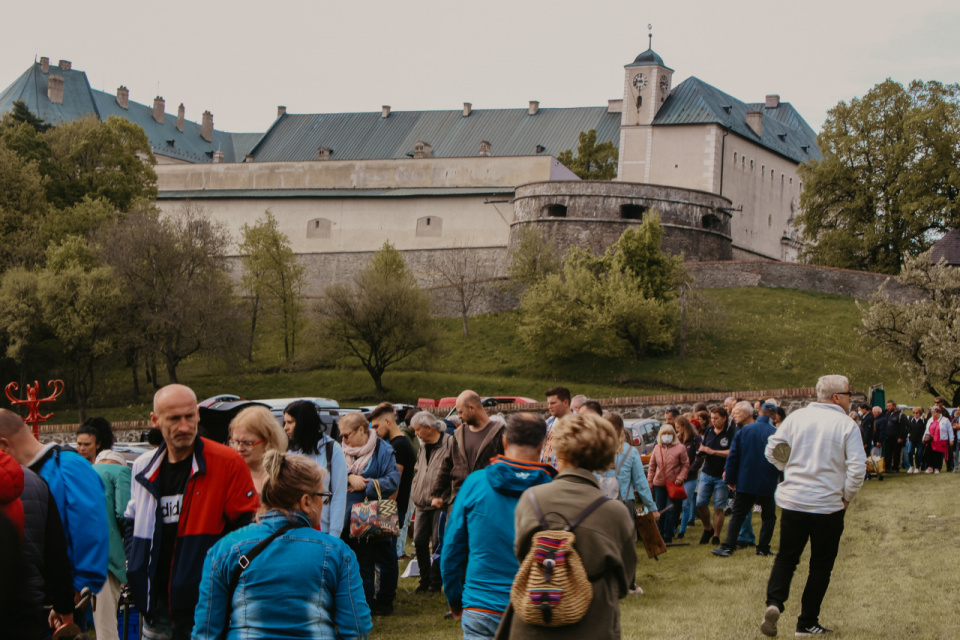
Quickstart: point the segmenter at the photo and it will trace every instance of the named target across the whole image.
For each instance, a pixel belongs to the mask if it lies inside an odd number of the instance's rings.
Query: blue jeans
[[[493,640],[502,617],[503,616],[491,613],[464,609],[462,613],[462,618],[461,622],[462,626],[464,640]]]
[[[750,512],[748,512],[738,533],[737,543],[755,544],[756,540],[752,525],[752,514],[753,510],[751,506]]]
[[[682,501],[670,499],[665,486],[652,486],[654,498],[658,511],[663,512],[668,504],[672,504],[672,508],[662,514],[657,523],[659,531],[665,542],[672,541],[674,531],[677,518],[677,513],[681,507]]]
[[[912,454],[915,450],[915,446],[913,442],[907,440],[904,446],[903,453],[902,466],[905,470],[914,465],[911,464],[912,458]]]
[[[683,501],[681,511],[682,515],[681,519],[679,532],[682,534],[686,532],[688,524],[696,520],[696,493],[698,482],[698,478],[685,481],[684,488],[688,497]]]
[[[390,536],[381,538],[351,539],[349,545],[356,553],[365,597],[368,605],[372,608],[376,606],[392,606],[395,597],[399,574],[396,550],[396,540]],[[379,573],[379,585],[375,580]]]
[[[696,506],[700,507],[709,505],[711,496],[713,496],[714,509],[724,510],[728,504],[729,496],[729,488],[721,477],[712,476],[701,471],[698,484]]]

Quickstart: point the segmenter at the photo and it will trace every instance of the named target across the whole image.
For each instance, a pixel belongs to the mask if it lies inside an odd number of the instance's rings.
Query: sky
[[[157,94],[164,96],[169,114],[184,102],[188,119],[199,121],[204,109],[213,112],[216,129],[234,132],[264,132],[276,118],[278,104],[292,113],[370,112],[389,104],[395,110],[459,110],[466,101],[475,108],[525,108],[530,100],[539,100],[542,108],[606,105],[608,99],[622,98],[624,66],[648,46],[648,24],[653,26],[653,48],[674,72],[674,85],[693,75],[746,102],[760,102],[770,93],[793,105],[817,132],[832,106],[861,95],[888,77],[905,84],[914,79],[960,82],[960,5],[954,0],[808,0],[788,3],[774,0],[679,0],[672,2],[541,0],[392,0],[333,1],[168,0],[162,3],[101,0],[44,2],[43,6],[10,2],[3,8],[4,36],[0,41],[0,88],[8,86],[40,56],[71,60],[74,68],[85,71],[93,88],[113,93],[122,84],[130,89],[130,99],[150,105]]]

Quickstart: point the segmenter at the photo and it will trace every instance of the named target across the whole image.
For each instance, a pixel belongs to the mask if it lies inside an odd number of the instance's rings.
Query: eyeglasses
[[[851,391],[847,391],[845,392],[835,392],[834,395],[841,395],[852,396],[852,392]]]
[[[330,492],[316,492],[312,495],[323,498],[323,504],[328,505],[330,502],[330,500],[333,494]]]
[[[264,442],[265,442],[265,438],[261,439],[253,442],[249,441],[238,440],[232,439],[228,441],[229,445],[235,448],[251,448]]]

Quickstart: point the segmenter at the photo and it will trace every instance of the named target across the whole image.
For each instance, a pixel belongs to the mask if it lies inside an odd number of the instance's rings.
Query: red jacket
[[[9,518],[16,528],[22,545],[24,530],[24,510],[20,497],[24,488],[24,471],[17,461],[5,452],[0,451],[0,510]]]

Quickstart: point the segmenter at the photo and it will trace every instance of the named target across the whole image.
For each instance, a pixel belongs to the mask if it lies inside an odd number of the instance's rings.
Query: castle
[[[673,72],[650,47],[624,66],[623,95],[604,106],[552,109],[533,101],[518,109],[474,109],[470,103],[448,111],[393,111],[388,105],[369,113],[289,114],[283,106],[264,133],[229,133],[214,129],[212,113],[204,111],[200,124],[186,119],[186,107],[180,104],[176,116],[166,113],[166,101],[158,95],[150,106],[132,100],[125,86],[111,94],[91,89],[85,73],[63,60],[56,66],[43,57],[0,93],[0,113],[22,99],[32,111],[52,124],[93,113],[98,119],[119,114],[144,128],[158,161],[158,206],[169,212],[190,202],[226,224],[237,242],[240,228],[271,210],[307,270],[307,295],[320,295],[326,285],[352,276],[386,240],[402,251],[422,283],[434,283],[429,265],[442,254],[474,255],[492,276],[504,273],[509,248],[523,227],[538,227],[561,245],[604,248],[651,210],[659,211],[665,228],[664,248],[693,261],[761,259],[795,262],[799,245],[792,224],[801,187],[796,166],[820,156],[815,133],[791,105],[770,94],[761,103],[745,103],[693,76],[674,86]],[[619,146],[618,177],[612,181],[582,181],[554,158],[562,151],[577,148],[579,133],[594,128],[598,140]]]

